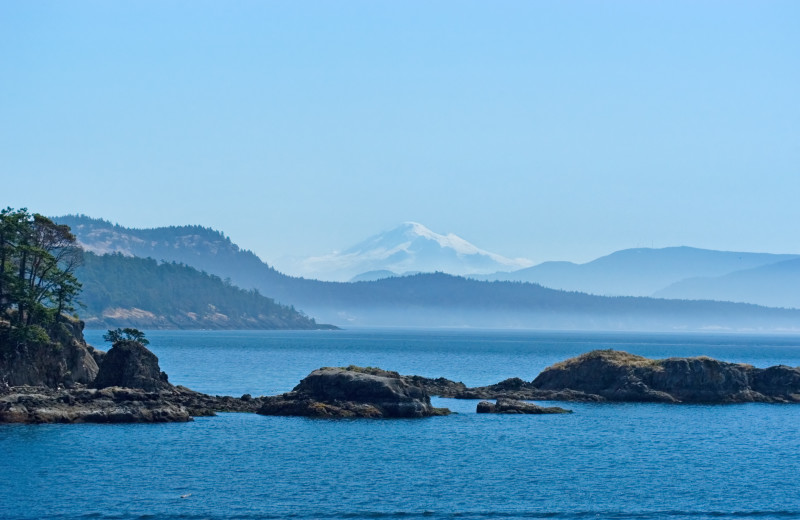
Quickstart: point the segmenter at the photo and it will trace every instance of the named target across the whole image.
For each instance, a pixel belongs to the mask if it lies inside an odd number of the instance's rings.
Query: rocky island
[[[412,379],[394,372],[371,367],[366,368],[351,366],[344,368],[325,367],[314,371],[305,378],[290,392],[277,396],[264,398],[262,406],[256,412],[263,415],[294,415],[318,417],[376,417],[415,418],[450,414],[449,409],[432,407],[429,394],[422,386],[414,383]]]
[[[417,379],[433,395],[464,399],[499,399],[602,402],[729,403],[761,402],[768,403],[800,403],[800,368],[781,365],[763,369],[744,364],[719,361],[705,356],[656,360],[614,350],[595,350],[548,367],[532,381],[528,382],[518,378],[511,378],[490,386],[469,388],[461,383],[450,381]]]
[[[178,422],[222,412],[246,412],[270,415],[341,418],[418,418],[450,414],[449,410],[431,406],[430,395],[463,399],[497,399],[497,403],[479,402],[476,412],[524,414],[570,413],[562,408],[546,408],[522,401],[610,401],[678,403],[740,403],[745,402],[800,403],[800,368],[777,366],[763,369],[701,357],[654,360],[614,350],[593,351],[548,367],[530,383],[515,377],[490,386],[469,388],[461,382],[404,375],[372,367],[327,367],[314,370],[291,391],[277,396],[212,396],[170,384],[167,374],[160,370],[157,357],[144,346],[142,338],[118,336],[109,352],[98,351],[84,342],[81,321],[64,320],[52,332],[58,342],[3,343],[0,358],[0,422],[45,423],[75,423]]]
[[[191,416],[212,415],[216,411],[230,410],[235,411],[246,410],[255,406],[242,406],[241,399],[207,396],[170,383],[166,374],[160,370],[157,357],[138,341],[123,339],[117,340],[107,353],[87,345],[82,334],[83,322],[65,319],[56,328],[59,332],[58,341],[30,340],[23,342],[1,341],[0,358],[0,422],[45,423],[75,423],[178,422],[191,420]]]
[[[83,322],[65,321],[59,325],[62,342],[27,342],[14,345],[3,341],[0,357],[0,422],[33,423],[78,423],[185,422],[196,416],[208,416],[220,412],[246,412],[263,414],[337,418],[357,417],[380,418],[385,417],[418,418],[448,414],[450,410],[432,407],[429,394],[423,387],[394,372],[362,367],[324,368],[313,371],[290,392],[273,397],[229,396],[212,396],[171,384],[166,373],[160,370],[157,357],[144,345],[137,329],[126,329],[127,337],[118,329],[116,340],[109,352],[102,352],[86,344],[82,334]]]

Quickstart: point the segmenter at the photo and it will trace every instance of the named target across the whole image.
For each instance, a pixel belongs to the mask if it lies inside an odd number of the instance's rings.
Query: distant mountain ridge
[[[348,281],[365,273],[384,271],[394,275],[411,272],[443,272],[456,275],[463,275],[495,272],[499,270],[519,269],[533,265],[530,260],[519,258],[513,259],[481,249],[453,233],[445,235],[439,234],[416,222],[406,222],[396,228],[375,235],[343,251],[323,256],[308,258],[302,262],[303,271],[314,278],[337,281]]]
[[[656,294],[663,297],[658,291],[688,278],[721,276],[733,272],[800,258],[800,255],[717,251],[682,246],[657,249],[643,248],[622,250],[583,264],[567,262],[545,262],[532,267],[516,271],[475,277],[477,279],[532,282],[556,289],[586,292],[593,294],[613,296],[650,296]]]
[[[670,285],[654,293],[654,297],[688,299],[692,300],[709,299],[722,301],[745,302],[775,307],[800,308],[800,259],[793,259],[738,271],[715,277],[698,277],[686,279]]]
[[[605,297],[548,289],[535,284],[515,282],[485,282],[441,274],[426,274],[352,283],[326,282],[282,275],[250,252],[241,250],[216,231],[206,235],[192,227],[137,230],[123,228],[104,221],[83,217],[73,230],[81,242],[87,244],[112,232],[120,243],[137,244],[134,252],[170,262],[181,262],[212,273],[246,289],[253,288],[281,303],[293,305],[319,321],[343,326],[510,327],[519,328],[625,330],[800,330],[800,311],[772,309],[751,305],[709,302],[695,302],[626,297]]]

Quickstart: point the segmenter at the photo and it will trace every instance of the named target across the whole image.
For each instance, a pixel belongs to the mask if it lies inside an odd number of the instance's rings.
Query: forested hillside
[[[121,254],[99,255],[86,252],[84,263],[75,273],[83,285],[81,300],[86,309],[81,312],[89,328],[111,328],[119,326],[132,326],[146,328],[273,329],[314,329],[331,327],[318,324],[292,307],[279,304],[255,290],[246,290],[236,287],[216,276],[201,272],[192,267],[176,263],[161,263],[149,258],[128,257]]]
[[[92,218],[82,215],[67,215],[54,218],[56,222],[69,226],[83,249],[98,255],[120,252],[126,255],[144,258],[153,258],[160,261],[184,263],[200,270],[226,278],[230,277],[235,285],[246,289],[259,288],[266,295],[275,298],[282,303],[294,303],[277,297],[260,285],[266,271],[278,275],[277,271],[267,266],[251,251],[242,249],[221,232],[213,229],[195,225],[181,226],[170,226],[147,229],[126,228],[101,219]]]
[[[269,266],[252,253],[241,249],[219,232],[195,226],[171,227],[143,230],[120,227],[102,220],[85,217],[58,217],[57,221],[71,224],[79,242],[93,250],[118,250],[141,256],[163,255],[155,258],[169,262],[177,261],[231,280],[233,284],[249,289],[253,287],[281,303],[293,305],[319,320],[342,326],[509,327],[554,329],[625,330],[800,330],[800,311],[768,308],[752,305],[705,301],[665,300],[640,297],[606,297],[549,289],[532,283],[479,281],[437,273],[352,283],[328,282],[286,276]],[[185,324],[176,326],[194,327],[189,321]],[[93,293],[94,289],[86,288],[85,293]]]

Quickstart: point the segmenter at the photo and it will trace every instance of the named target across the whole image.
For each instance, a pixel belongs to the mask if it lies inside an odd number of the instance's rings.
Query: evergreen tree
[[[123,328],[110,329],[103,336],[104,341],[111,342],[113,346],[122,341],[135,341],[145,346],[149,344],[149,340],[146,339],[144,333],[135,328],[127,328],[121,329]]]
[[[58,321],[64,311],[74,310],[73,304],[82,287],[73,273],[82,261],[82,250],[77,246],[75,237],[67,225],[59,225],[39,214],[31,214],[25,209],[17,210],[6,208],[0,212],[0,319],[7,319],[14,322],[18,328]]]

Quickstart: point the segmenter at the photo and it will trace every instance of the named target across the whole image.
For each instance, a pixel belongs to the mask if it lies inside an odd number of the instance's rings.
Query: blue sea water
[[[769,519],[800,518],[800,405],[706,405],[560,403],[576,411],[571,415],[499,416],[474,414],[476,401],[434,400],[460,414],[419,420],[319,420],[226,413],[185,424],[147,425],[0,425],[0,519],[58,518],[71,519],[373,518],[458,518]],[[443,376],[473,385],[490,384],[515,375],[530,380],[549,364],[597,348],[615,348],[651,357],[704,355],[761,366],[779,364],[800,365],[800,336],[774,336],[464,331],[376,331],[253,332],[149,331],[152,348],[172,382],[212,394],[273,394],[289,390],[306,374],[319,366],[368,365],[432,377]],[[100,331],[87,331],[88,342],[102,347]]]

